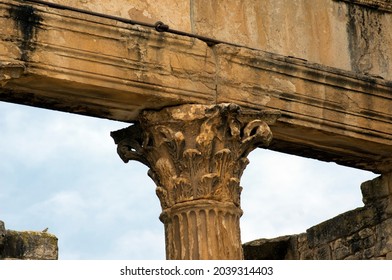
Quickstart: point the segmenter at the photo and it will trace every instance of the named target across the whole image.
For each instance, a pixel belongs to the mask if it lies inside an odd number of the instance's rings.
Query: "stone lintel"
[[[190,103],[206,104],[225,103],[235,103],[244,108],[259,110],[268,108],[279,110],[283,115],[274,125],[274,140],[269,147],[278,151],[337,163],[383,174],[392,170],[392,95],[392,82],[377,77],[357,74],[290,57],[222,44],[211,47],[196,39],[165,33],[159,33],[152,29],[78,13],[8,0],[0,2],[0,23],[3,27],[0,39],[0,100],[39,107],[128,122],[134,122],[143,109],[160,109],[164,107]],[[24,21],[15,15],[22,12],[34,14]]]
[[[274,140],[268,148],[301,156],[336,162],[340,164],[381,173],[387,173],[392,167],[392,135],[391,131],[392,125],[392,97],[390,93],[392,89],[392,82],[385,81],[371,76],[360,75],[294,58],[282,56],[257,50],[220,45],[216,47],[219,70],[217,102],[232,102],[246,108],[259,109],[267,108],[272,109],[278,109],[282,115],[274,126]]]
[[[211,51],[203,42],[190,38],[160,33],[151,28],[125,24],[116,21],[74,12],[54,9],[32,3],[22,3],[18,1],[0,1],[0,22],[3,27],[0,39],[0,67],[17,64],[23,66],[23,71],[12,76],[4,75],[0,76],[1,86],[0,100],[122,121],[131,121],[136,119],[142,109],[162,107],[184,103],[213,103],[215,96],[215,65]],[[27,13],[31,13],[31,17],[18,17]]]

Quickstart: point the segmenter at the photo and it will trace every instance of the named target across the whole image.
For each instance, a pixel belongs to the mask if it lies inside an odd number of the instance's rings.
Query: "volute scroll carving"
[[[117,147],[117,152],[121,159],[127,164],[130,160],[135,160],[140,162],[148,166],[150,166],[145,155],[143,145],[144,147],[143,138],[143,134],[139,123],[134,123],[134,124],[126,128],[117,131],[111,132],[111,136],[114,140]]]

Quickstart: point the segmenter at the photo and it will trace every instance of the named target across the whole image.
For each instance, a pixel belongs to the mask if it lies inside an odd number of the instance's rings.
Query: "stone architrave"
[[[235,104],[205,105],[197,105],[191,104],[165,108],[160,111],[143,111],[138,122],[127,128],[110,133],[118,146],[117,151],[123,161],[136,160],[146,164],[150,169],[148,173],[157,185],[156,191],[163,211],[160,217],[165,226],[166,252],[167,259],[242,259],[243,255],[240,234],[239,220],[242,214],[240,206],[240,179],[248,161],[247,156],[254,148],[267,146],[273,138],[268,124],[274,123],[278,116],[277,111],[255,111],[243,110]]]

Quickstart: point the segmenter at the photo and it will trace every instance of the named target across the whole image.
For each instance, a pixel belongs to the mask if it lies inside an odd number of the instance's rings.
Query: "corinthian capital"
[[[118,146],[118,153],[125,162],[129,160],[137,160],[150,167],[149,175],[155,182],[157,186],[157,194],[160,199],[162,208],[166,209],[180,203],[195,200],[205,199],[223,202],[232,202],[239,207],[240,201],[240,179],[248,161],[247,156],[254,148],[267,146],[273,137],[268,125],[273,123],[279,115],[274,111],[258,111],[242,110],[239,106],[232,104],[224,104],[207,106],[191,104],[165,108],[160,111],[144,111],[139,118],[139,122],[129,127],[111,134]]]

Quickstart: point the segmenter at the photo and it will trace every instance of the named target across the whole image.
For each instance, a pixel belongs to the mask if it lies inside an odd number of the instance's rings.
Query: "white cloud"
[[[250,163],[242,178],[242,185],[244,189],[242,193],[242,207],[244,214],[241,223],[242,240],[246,242],[258,238],[268,238],[303,232],[310,227],[346,211],[362,206],[360,188],[362,182],[376,177],[375,174],[341,166],[331,163],[327,163],[274,152],[266,150],[256,150],[250,156]]]
[[[137,259],[154,260],[165,259],[165,250],[164,231],[162,225],[162,230],[130,230],[124,233],[116,239],[111,251],[107,253],[106,257],[109,259],[130,259],[128,258]]]
[[[61,190],[53,194],[51,198],[41,203],[35,204],[30,208],[30,210],[37,213],[41,216],[45,216],[45,218],[49,219],[54,216],[57,217],[62,217],[62,222],[66,224],[66,225],[73,224],[73,225],[77,224],[80,226],[84,224],[88,218],[87,213],[91,203],[77,191],[63,191]]]

